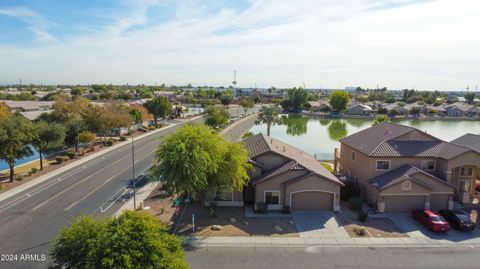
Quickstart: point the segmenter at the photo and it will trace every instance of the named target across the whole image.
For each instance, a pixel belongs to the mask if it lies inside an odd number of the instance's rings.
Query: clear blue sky
[[[16,83],[20,77],[25,83],[66,84],[88,83],[149,84],[154,83],[208,85],[231,85],[233,69],[238,71],[238,86],[281,87],[301,86],[330,88],[350,86],[402,88],[433,89],[441,90],[480,86],[480,2],[473,0],[443,0],[436,1],[414,0],[221,0],[116,0],[107,1],[1,0],[0,5],[0,84]]]

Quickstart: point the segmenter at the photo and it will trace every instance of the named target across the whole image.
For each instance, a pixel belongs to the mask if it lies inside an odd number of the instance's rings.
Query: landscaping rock
[[[295,223],[293,220],[289,220],[289,224],[292,225],[296,224]]]
[[[243,221],[244,224],[248,226],[250,224],[246,221]]]
[[[274,229],[275,232],[283,232],[283,230],[280,226],[276,225],[275,225],[273,229]]]
[[[232,217],[230,218],[230,222],[235,223],[236,223],[236,219]]]
[[[211,230],[218,231],[220,231],[222,228],[222,226],[218,225],[212,225],[211,228]]]

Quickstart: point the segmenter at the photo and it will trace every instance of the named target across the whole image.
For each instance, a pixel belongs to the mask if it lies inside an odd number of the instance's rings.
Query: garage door
[[[448,194],[431,194],[430,199],[430,206],[432,210],[448,209]]]
[[[333,194],[322,192],[306,191],[308,192],[298,192],[292,194],[291,205],[292,210],[333,210]]]
[[[402,212],[408,212],[414,209],[424,209],[425,205],[425,196],[421,195],[423,196],[386,196],[384,197],[385,203],[385,212],[389,213]]]

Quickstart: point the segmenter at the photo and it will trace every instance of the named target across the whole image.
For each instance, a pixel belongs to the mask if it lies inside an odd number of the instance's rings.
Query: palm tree
[[[263,106],[260,110],[259,120],[262,122],[267,124],[267,136],[270,136],[270,130],[271,124],[277,120],[278,118],[278,114],[279,112],[277,107],[271,106]]]

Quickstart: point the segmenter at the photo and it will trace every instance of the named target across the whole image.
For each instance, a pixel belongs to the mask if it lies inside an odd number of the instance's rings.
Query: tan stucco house
[[[242,140],[249,152],[249,160],[253,167],[249,174],[251,179],[249,185],[244,188],[243,192],[235,192],[227,196],[219,205],[255,205],[260,202],[266,203],[269,210],[281,210],[286,205],[292,210],[339,210],[340,187],[344,185],[340,180],[327,170],[310,154],[276,139],[261,134]]]
[[[430,209],[434,210],[452,208],[454,199],[464,202],[468,202],[474,193],[474,188],[477,172],[480,168],[480,153],[468,147],[444,141],[416,128],[384,122],[351,135],[341,140],[340,153],[336,155],[337,170],[360,187],[362,196],[367,202],[381,212],[406,212],[416,208]]]

